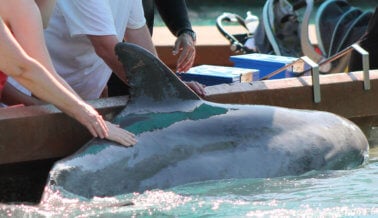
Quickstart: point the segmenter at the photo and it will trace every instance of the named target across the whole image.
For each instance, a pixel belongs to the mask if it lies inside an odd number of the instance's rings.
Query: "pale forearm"
[[[50,70],[50,74],[62,85],[74,95],[79,98],[81,98],[73,89],[62,77],[57,74],[55,70],[52,73]]]
[[[86,103],[59,83],[51,74],[49,74],[45,68],[33,59],[28,61],[24,61],[20,72],[15,72],[14,78],[21,84],[28,88],[37,96],[44,100],[53,104],[58,108],[70,116],[74,118],[87,127],[94,137],[106,138],[122,144],[126,146],[133,145],[136,143],[135,135],[115,125],[108,122],[105,122],[101,115],[96,112],[93,107]]]
[[[36,0],[35,2],[38,4],[42,15],[42,21],[41,16],[38,11],[36,5],[31,2],[24,2],[23,7],[16,5],[12,6],[14,7],[18,6],[19,10],[19,14],[13,16],[9,23],[13,34],[17,41],[30,58],[31,57],[43,65],[53,77],[57,80],[73,93],[76,94],[73,90],[56,72],[49,55],[48,51],[46,47],[41,23],[43,22],[47,25],[48,18],[50,17],[53,7],[55,4],[55,0]],[[28,22],[24,21],[23,16],[28,16]],[[25,37],[26,34],[29,37]]]
[[[119,41],[115,35],[95,36],[97,35],[87,35],[92,44],[95,49],[97,55],[103,59],[104,61],[120,79],[126,83],[127,81],[123,66],[118,60],[118,58],[115,53],[114,49],[116,45]],[[148,50],[156,56],[158,56],[147,28],[148,27],[144,26],[139,29],[126,29],[125,39],[129,42],[136,44]]]
[[[157,52],[153,43],[147,27],[146,25],[141,28],[137,29],[131,29],[127,28],[125,36],[125,40],[128,42],[136,44],[144,48],[149,51],[157,57]]]
[[[103,59],[104,61],[120,79],[126,83],[127,81],[126,76],[124,72],[122,64],[119,62],[114,51],[115,45],[120,42],[119,41],[115,35],[101,36],[87,35],[90,40],[92,44],[95,49],[97,55]]]
[[[54,104],[58,108],[73,117],[77,117],[77,114],[82,113],[79,110],[83,103],[75,94],[71,92],[67,89],[61,84],[40,64],[33,59],[29,59],[29,63],[25,62],[24,68],[18,68],[23,70],[16,72],[13,75],[14,79],[31,91],[33,94],[42,100]]]
[[[0,64],[0,70],[9,76],[13,77],[17,81],[26,88],[30,90],[34,95],[45,101],[53,104],[63,111],[76,118],[83,110],[78,110],[84,103],[74,94],[64,87],[64,85],[60,84],[45,67],[27,54],[13,36],[10,30],[0,18],[0,42],[0,56],[2,57],[2,61]]]
[[[122,63],[118,61],[118,57],[114,54],[114,50],[113,48],[113,53],[110,53],[104,57],[103,58],[107,65],[111,68],[113,73],[114,73],[125,83],[127,83],[127,80],[125,72]]]

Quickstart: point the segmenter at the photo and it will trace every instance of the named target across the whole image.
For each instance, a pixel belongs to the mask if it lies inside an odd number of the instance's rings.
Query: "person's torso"
[[[138,0],[98,0],[76,1],[58,0],[57,5],[50,20],[48,28],[45,31],[45,36],[48,49],[57,72],[69,83],[80,96],[86,99],[98,98],[108,79],[112,71],[96,53],[90,41],[86,35],[116,35],[119,41],[122,41],[127,26],[134,19],[139,19],[131,14]]]

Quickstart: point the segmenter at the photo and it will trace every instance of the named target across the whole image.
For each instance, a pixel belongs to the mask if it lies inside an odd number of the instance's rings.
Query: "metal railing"
[[[320,62],[319,64],[315,62],[308,57],[307,56],[303,56],[292,62],[288,64],[261,78],[261,80],[269,79],[274,76],[284,71],[290,70],[295,73],[299,76],[303,75],[309,71],[311,71],[314,101],[316,103],[320,103],[321,99],[320,82],[320,74],[319,69],[323,66],[325,66],[340,58],[345,56],[345,55],[349,54],[354,50],[358,52],[362,57],[363,76],[364,84],[364,89],[368,91],[371,87],[369,72],[370,68],[369,57],[369,53],[364,49],[356,43],[355,43],[342,51],[331,57]],[[309,66],[310,69],[306,69],[306,65]]]

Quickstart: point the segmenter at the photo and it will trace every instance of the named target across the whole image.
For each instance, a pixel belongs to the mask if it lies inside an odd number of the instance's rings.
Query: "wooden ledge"
[[[44,105],[42,106],[35,106],[0,109],[0,164],[29,161],[63,157],[74,152],[92,138],[92,137],[85,127],[72,118],[70,118],[52,105]],[[127,102],[128,97],[116,97],[114,98],[101,99],[88,102],[93,106],[103,115],[106,120],[111,120],[119,112],[123,109]]]
[[[343,73],[324,75],[320,75],[321,103],[313,103],[313,97],[312,80],[310,76],[306,76],[295,78],[289,78],[273,80],[257,81],[251,83],[230,85],[222,84],[222,85],[207,87],[206,90],[207,94],[206,99],[210,101],[225,103],[252,104],[257,104],[279,106],[295,108],[327,111],[335,113],[350,119],[357,117],[378,116],[378,101],[374,101],[378,98],[378,70],[370,70],[371,90],[364,90],[363,81],[363,72]]]

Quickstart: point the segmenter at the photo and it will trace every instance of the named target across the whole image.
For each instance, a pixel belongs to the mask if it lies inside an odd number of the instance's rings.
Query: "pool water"
[[[141,193],[132,193],[109,198],[97,198],[90,200],[74,196],[70,199],[62,199],[59,194],[46,192],[43,201],[38,205],[34,206],[25,204],[5,205],[0,205],[0,217],[132,217],[378,217],[378,147],[371,147],[369,162],[357,169],[347,170],[310,172],[304,175],[264,179],[243,179],[208,181],[184,185],[165,190],[152,190]]]

